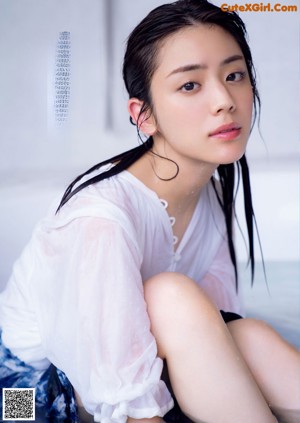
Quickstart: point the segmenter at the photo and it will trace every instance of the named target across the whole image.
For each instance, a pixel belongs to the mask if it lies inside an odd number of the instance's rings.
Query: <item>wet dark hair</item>
[[[256,85],[256,79],[251,52],[246,39],[247,35],[244,23],[235,12],[224,12],[218,7],[205,0],[181,0],[162,5],[151,11],[129,35],[123,66],[123,78],[130,98],[135,97],[143,102],[137,123],[138,135],[142,143],[137,147],[97,164],[74,180],[66,190],[59,205],[58,210],[73,196],[79,191],[88,186],[117,174],[126,169],[153,147],[153,140],[151,136],[144,142],[139,131],[140,124],[139,119],[142,114],[150,116],[153,109],[150,90],[152,77],[158,65],[157,59],[161,44],[166,38],[184,28],[195,25],[218,25],[230,34],[237,42],[244,56],[252,88],[254,101],[254,114],[253,125],[259,111],[260,105],[260,100]],[[211,181],[224,214],[226,224],[229,250],[232,262],[234,266],[237,284],[237,265],[233,239],[233,223],[235,199],[240,179],[242,180],[244,195],[244,206],[248,237],[249,253],[249,260],[251,267],[252,283],[254,276],[254,251],[253,228],[255,224],[255,220],[252,202],[249,172],[246,158],[244,154],[241,159],[234,163],[218,166],[217,171],[223,193],[219,194],[213,176]],[[76,186],[82,178],[109,163],[116,165]]]

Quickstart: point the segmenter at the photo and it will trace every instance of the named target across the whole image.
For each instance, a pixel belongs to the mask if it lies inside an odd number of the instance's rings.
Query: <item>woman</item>
[[[125,84],[129,94],[128,111],[141,139],[144,133],[147,139],[141,146],[98,165],[78,178],[69,186],[56,213],[52,212],[39,224],[29,245],[16,265],[11,279],[1,298],[2,354],[7,383],[11,386],[37,386],[37,405],[48,407],[48,414],[59,420],[74,421],[78,420],[76,401],[80,415],[92,416],[96,422],[140,422],[185,421],[217,423],[267,423],[277,421],[273,414],[284,415],[292,421],[292,411],[299,409],[299,353],[264,323],[245,318],[237,291],[237,275],[232,231],[235,168],[242,174],[252,270],[254,262],[251,195],[245,151],[252,124],[252,110],[259,102],[250,50],[246,42],[244,25],[236,14],[224,12],[204,0],[180,0],[153,10],[135,29],[129,37],[123,71]],[[18,366],[12,372],[8,362]]]

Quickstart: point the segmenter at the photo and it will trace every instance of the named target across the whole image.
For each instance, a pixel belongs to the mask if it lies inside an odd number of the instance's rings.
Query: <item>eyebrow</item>
[[[174,70],[169,74],[166,76],[168,77],[175,74],[179,73],[192,71],[197,70],[207,69],[208,66],[203,64],[190,64],[188,65],[182,66]],[[223,60],[220,64],[220,66],[223,66],[239,60],[244,60],[244,57],[241,55],[233,55]]]

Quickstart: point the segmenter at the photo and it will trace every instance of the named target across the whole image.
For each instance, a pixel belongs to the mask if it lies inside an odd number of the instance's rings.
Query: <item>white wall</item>
[[[106,142],[100,140],[100,134],[104,127],[105,112],[104,97],[106,73],[104,60],[105,50],[105,1],[91,0],[86,1],[80,0],[0,0],[0,55],[1,59],[0,76],[0,107],[1,149],[0,163],[1,171],[13,172],[13,170],[54,168],[68,166],[88,160],[95,156],[96,150],[106,149]],[[56,44],[61,31],[69,31],[71,35],[71,86],[69,123],[60,128],[53,125],[54,109],[53,105],[54,93]]]
[[[157,0],[138,1],[132,0],[0,0],[0,55],[1,59],[0,76],[0,110],[1,144],[0,171],[10,172],[16,170],[51,167],[71,167],[75,165],[83,166],[136,143],[136,136],[128,121],[126,106],[126,95],[121,77],[121,69],[126,37],[137,22],[153,7],[164,2]],[[255,130],[250,141],[248,155],[252,158],[289,158],[299,154],[298,140],[299,134],[299,60],[298,13],[245,12],[240,15],[246,22],[257,70],[263,106],[262,110],[261,129],[266,144]],[[54,128],[52,103],[54,90],[55,50],[58,37],[60,31],[70,31],[71,41],[71,85],[69,121],[63,128]],[[105,142],[109,126],[117,137],[113,144]],[[108,113],[107,103],[110,107],[110,117]],[[107,38],[111,43],[107,49]]]

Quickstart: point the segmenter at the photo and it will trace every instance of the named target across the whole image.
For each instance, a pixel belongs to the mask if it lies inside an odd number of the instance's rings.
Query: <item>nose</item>
[[[233,113],[236,109],[236,105],[234,100],[229,90],[223,83],[219,82],[215,82],[211,90],[211,96],[210,94],[211,102],[211,112],[214,114],[219,114],[223,112],[228,112]]]

